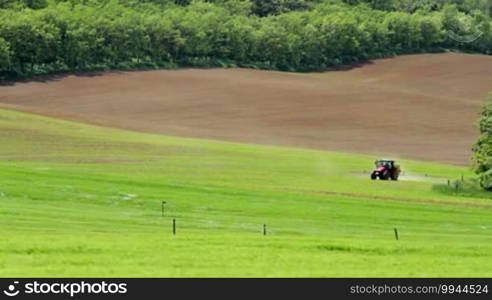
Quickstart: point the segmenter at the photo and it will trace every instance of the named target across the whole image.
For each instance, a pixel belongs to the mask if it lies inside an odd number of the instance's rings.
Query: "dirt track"
[[[0,86],[0,106],[75,120],[141,131],[253,143],[282,145],[366,153],[371,153],[377,156],[394,156],[463,164],[468,164],[471,144],[477,135],[474,123],[487,92],[492,91],[492,56],[456,54],[427,54],[379,60],[351,70],[309,74],[287,73],[240,69],[227,69],[130,72],[88,76],[71,76]]]

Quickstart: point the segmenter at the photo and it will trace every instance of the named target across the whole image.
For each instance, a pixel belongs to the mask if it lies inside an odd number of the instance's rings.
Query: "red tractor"
[[[378,179],[383,180],[398,180],[399,176],[401,172],[400,166],[396,164],[394,160],[384,159],[380,159],[375,162],[376,168],[371,174],[371,179],[374,180]]]

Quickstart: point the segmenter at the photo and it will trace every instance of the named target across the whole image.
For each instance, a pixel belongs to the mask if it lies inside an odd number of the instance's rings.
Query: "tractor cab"
[[[376,168],[371,174],[371,179],[374,180],[378,179],[383,180],[398,180],[401,171],[399,165],[396,164],[394,160],[388,159],[380,159],[375,161],[375,164]]]
[[[376,159],[375,164],[377,168],[384,167],[393,168],[395,163],[394,160],[377,160]]]

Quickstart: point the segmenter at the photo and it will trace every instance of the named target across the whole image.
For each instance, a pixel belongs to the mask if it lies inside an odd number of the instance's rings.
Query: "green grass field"
[[[410,180],[395,182],[371,182],[368,177],[375,157],[289,148],[249,145],[145,134],[80,124],[4,110],[0,112],[0,277],[63,276],[159,277],[208,276],[268,277],[272,276],[355,277],[492,277],[492,200],[487,193],[469,190],[455,192],[445,187],[447,179],[472,178],[472,172],[467,168],[431,163],[401,160],[401,164]],[[172,235],[172,218],[177,219],[177,236]],[[166,201],[165,216],[161,217],[161,201]],[[399,229],[400,241],[394,240],[394,227]],[[263,224],[267,224],[268,236],[262,236]]]

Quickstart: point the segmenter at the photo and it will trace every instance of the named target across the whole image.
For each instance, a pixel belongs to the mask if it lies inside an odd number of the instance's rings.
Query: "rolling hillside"
[[[486,94],[491,90],[492,56],[447,53],[403,56],[391,59],[376,60],[353,69],[319,73],[289,73],[239,69],[192,69],[165,71],[95,73],[73,76],[53,76],[23,83],[0,86],[0,107],[8,108],[101,125],[160,134],[272,145],[373,154],[465,165],[469,165],[470,147],[478,133],[474,125]]]
[[[367,172],[372,168],[372,156],[268,146],[262,146],[165,136],[99,127],[0,109],[0,235],[0,276],[18,277],[51,276],[129,276],[133,277],[170,276],[303,276],[490,277],[492,268],[492,207],[487,193],[454,191],[446,186],[447,179],[472,176],[466,167],[402,160],[405,175],[400,182],[370,182]],[[171,219],[177,219],[177,236],[172,236]],[[399,229],[400,241],[395,241],[393,229]],[[161,203],[167,201],[164,218],[161,214]],[[104,81],[106,77],[80,79],[84,80]],[[84,95],[90,95],[93,87],[87,86]],[[263,224],[267,224],[267,236],[262,235]],[[121,111],[114,107],[116,121]],[[124,78],[141,75],[124,73]],[[48,82],[48,88],[60,82]],[[61,82],[67,84],[73,81],[69,78]],[[34,88],[44,83],[30,83]],[[47,99],[40,93],[39,102]],[[199,71],[223,73],[227,71]]]

